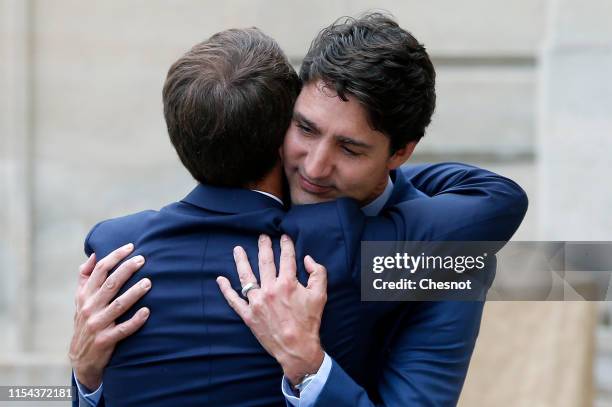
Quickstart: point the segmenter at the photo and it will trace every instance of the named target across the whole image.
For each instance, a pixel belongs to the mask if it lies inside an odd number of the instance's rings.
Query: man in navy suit
[[[200,184],[188,197],[157,212],[149,211],[99,224],[88,237],[86,250],[102,257],[121,244],[133,242],[148,262],[139,274],[150,276],[156,287],[139,303],[155,309],[143,329],[119,344],[104,375],[106,403],[110,404],[148,404],[169,402],[254,405],[264,405],[280,401],[270,386],[281,374],[274,360],[266,356],[251,334],[225,304],[213,280],[220,274],[235,282],[230,254],[234,245],[244,246],[250,254],[255,252],[255,237],[263,232],[277,237],[284,230],[293,236],[298,254],[310,252],[329,269],[329,298],[321,337],[328,351],[348,371],[357,375],[363,353],[358,345],[368,342],[360,322],[375,323],[377,318],[362,318],[351,306],[359,308],[359,293],[345,283],[354,281],[353,266],[344,261],[354,253],[362,233],[367,237],[405,240],[408,235],[422,239],[457,234],[481,218],[491,222],[494,215],[500,223],[495,236],[509,237],[523,217],[525,200],[522,191],[508,180],[474,168],[454,166],[422,168],[391,173],[395,186],[389,187],[389,170],[395,169],[408,157],[429,121],[433,107],[432,93],[422,121],[412,119],[411,130],[421,134],[414,141],[394,141],[393,132],[374,130],[368,119],[368,110],[358,103],[349,87],[344,97],[339,90],[327,89],[318,82],[307,84],[301,94],[325,102],[324,96],[352,110],[335,109],[338,127],[328,128],[311,120],[312,111],[292,116],[290,132],[299,129],[300,142],[316,155],[314,160],[300,165],[300,145],[293,149],[285,143],[285,167],[296,202],[303,203],[332,199],[339,196],[351,196],[360,203],[341,201],[309,207],[294,207],[288,215],[274,198],[282,195],[281,170],[275,154],[284,134],[273,123],[286,127],[291,117],[291,103],[277,95],[292,88],[293,77],[277,59],[262,67],[258,57],[280,54],[265,36],[254,42],[235,33],[236,37],[217,36],[195,48],[171,68],[164,90],[165,114],[171,138],[183,162]],[[115,264],[108,260],[97,266],[82,289],[76,323],[85,321],[96,340],[108,349],[143,323],[144,318],[130,312],[114,326],[115,316],[134,304],[151,282],[129,296],[134,279],[127,280],[140,264],[127,261],[105,282],[105,273]],[[92,389],[97,385],[87,385],[88,367],[74,350],[85,349],[74,336],[73,362],[78,380]],[[377,212],[388,203],[396,204],[384,219],[366,221],[358,206]],[[362,183],[339,169],[347,169],[351,159],[356,173],[365,168],[369,177]],[[322,176],[311,172],[321,170],[322,157],[340,165]],[[121,294],[110,308],[105,304],[125,281],[131,288]],[[422,93],[433,92],[433,76],[417,66],[431,86],[424,86]],[[478,239],[495,235],[484,228],[470,235]],[[410,179],[426,183],[421,192],[410,184]],[[213,57],[202,66],[200,50]],[[348,112],[358,127],[351,128],[352,120],[341,120]],[[98,361],[92,377],[106,364]],[[303,268],[297,274],[302,282],[307,278]],[[82,272],[87,275],[93,263],[91,259]],[[422,214],[432,223],[424,227]],[[448,209],[450,218],[440,219]],[[340,131],[355,128],[359,133]],[[453,219],[460,212],[465,218]],[[231,65],[222,64],[229,58]]]
[[[508,240],[518,226],[526,208],[526,199],[498,201],[501,206],[485,215],[488,197],[478,205],[468,186],[457,185],[449,189],[429,190],[430,195],[445,191],[433,199],[397,195],[405,189],[401,178],[389,179],[392,166],[378,165],[414,149],[429,122],[435,103],[434,80],[435,72],[423,47],[408,33],[387,17],[377,14],[372,14],[356,20],[342,20],[324,29],[313,42],[303,62],[300,73],[303,87],[294,107],[294,119],[286,136],[283,149],[285,171],[289,180],[292,201],[299,204],[321,202],[347,195],[369,205],[379,205],[375,212],[401,204],[412,205],[409,233],[399,240]],[[375,329],[384,333],[372,349],[392,348],[390,354],[373,352],[372,360],[381,360],[368,368],[369,377],[360,377],[360,382],[367,383],[373,400],[389,405],[451,405],[457,401],[477,334],[483,304],[479,302],[408,303]],[[235,298],[231,303],[248,324],[267,350],[278,360],[286,374],[284,392],[292,405],[309,406],[317,399],[319,404],[372,405],[366,393],[327,354],[323,359],[315,324],[288,332],[288,343],[284,343],[274,318],[248,318],[252,313]],[[276,315],[286,313],[291,300],[282,290],[266,297],[260,290],[251,294],[257,302],[257,312],[262,315]],[[442,178],[451,179],[457,176],[446,169],[437,174],[431,166],[425,172],[407,172],[420,189],[433,188]],[[306,318],[307,311],[298,296],[294,319],[289,312],[282,319],[284,324]],[[310,384],[296,398],[287,382],[296,385],[303,381],[306,373],[313,373]],[[382,235],[365,230],[362,240],[385,240]],[[316,320],[320,304],[315,304],[311,320]],[[226,297],[231,298],[231,291],[224,289]],[[377,143],[386,136],[387,143]],[[303,338],[296,345],[294,337]],[[497,190],[492,181],[490,191]],[[275,301],[283,306],[273,307]]]

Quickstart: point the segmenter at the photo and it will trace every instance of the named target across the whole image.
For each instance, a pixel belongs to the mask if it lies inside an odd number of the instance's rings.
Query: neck
[[[389,171],[385,175],[376,186],[370,195],[364,200],[360,203],[362,207],[368,205],[377,199],[381,196],[385,190],[388,184],[389,180]]]
[[[388,176],[387,180],[387,184],[385,188],[375,199],[371,201],[367,204],[361,207],[362,211],[368,216],[376,216],[385,206],[392,192],[393,185]]]
[[[279,159],[279,161],[269,173],[264,176],[264,178],[259,181],[252,183],[248,184],[246,188],[266,192],[275,196],[282,200],[283,196],[282,173],[282,166]]]

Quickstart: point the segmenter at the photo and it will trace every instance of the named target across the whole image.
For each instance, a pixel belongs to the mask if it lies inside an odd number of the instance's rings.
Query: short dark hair
[[[279,159],[278,151],[290,122],[294,103],[300,89],[300,80],[276,41],[256,28],[225,30],[196,45],[173,64],[169,70],[163,89],[164,114],[170,138],[183,164],[198,182],[219,186],[241,187],[260,180],[272,169]]]
[[[369,115],[369,121],[373,129],[380,131],[390,138],[391,153],[406,146],[407,142],[420,140],[425,135],[425,128],[429,125],[435,106],[435,69],[424,47],[410,33],[403,29],[390,17],[380,13],[369,13],[359,18],[343,17],[321,31],[313,41],[300,69],[300,78],[304,85],[319,80],[335,91],[342,100],[347,101],[347,94],[355,97],[365,108]]]

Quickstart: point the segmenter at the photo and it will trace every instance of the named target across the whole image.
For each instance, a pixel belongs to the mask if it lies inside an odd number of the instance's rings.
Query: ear
[[[387,166],[389,170],[393,170],[397,168],[403,164],[409,159],[413,152],[418,142],[419,141],[413,141],[406,144],[406,146],[394,152],[394,154],[389,157],[388,161]]]

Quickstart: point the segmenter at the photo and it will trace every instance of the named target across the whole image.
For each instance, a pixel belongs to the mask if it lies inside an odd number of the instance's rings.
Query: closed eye
[[[296,125],[303,133],[308,134],[312,134],[313,132],[313,130],[309,127],[305,125],[300,123],[296,123]]]
[[[341,146],[341,148],[346,155],[354,157],[359,156],[362,154],[357,152],[356,152],[345,146]]]

